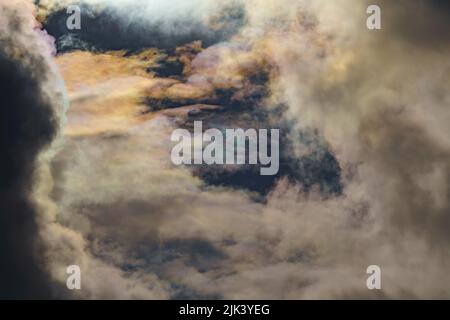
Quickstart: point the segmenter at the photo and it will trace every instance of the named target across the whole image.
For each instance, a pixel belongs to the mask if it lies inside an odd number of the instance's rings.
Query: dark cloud
[[[264,202],[264,197],[272,190],[280,179],[287,178],[291,183],[303,186],[306,191],[317,185],[325,195],[338,194],[343,190],[340,179],[341,171],[339,165],[334,156],[318,133],[308,130],[296,131],[290,123],[275,114],[282,115],[282,111],[276,112],[274,107],[270,113],[267,108],[260,105],[251,103],[252,99],[243,101],[234,101],[232,106],[226,106],[222,111],[216,112],[201,113],[190,117],[185,125],[192,126],[194,121],[203,120],[204,130],[219,127],[223,128],[264,129],[280,129],[280,149],[279,170],[277,174],[272,176],[264,176],[260,174],[261,165],[235,165],[231,166],[215,165],[193,165],[193,174],[201,178],[207,185],[221,186],[247,190],[257,192],[262,198],[256,197]],[[301,157],[296,156],[294,151],[297,144],[302,144],[312,151]],[[268,150],[271,150],[269,139]],[[277,109],[282,110],[282,105]]]
[[[42,249],[37,235],[36,210],[30,199],[30,194],[33,187],[33,175],[35,168],[36,157],[41,149],[52,141],[57,128],[52,108],[49,102],[43,95],[40,84],[46,71],[38,57],[29,56],[30,63],[26,66],[18,59],[11,56],[5,49],[14,50],[23,50],[23,48],[18,48],[13,39],[1,37],[0,42],[0,63],[1,139],[0,146],[2,155],[0,159],[0,250],[2,258],[0,264],[0,298],[50,298],[50,282],[37,255]],[[12,21],[15,25],[19,21]]]
[[[119,50],[123,49],[133,51],[150,47],[156,47],[170,51],[175,50],[177,46],[199,40],[206,46],[225,40],[237,32],[243,25],[245,21],[245,12],[242,6],[231,6],[210,23],[219,27],[214,27],[206,22],[196,19],[189,15],[184,16],[177,19],[156,17],[150,12],[147,20],[142,20],[142,4],[138,2],[131,5],[126,5],[124,10],[118,10],[110,4],[100,10],[88,4],[81,4],[81,19],[82,25],[81,30],[68,30],[66,23],[69,16],[64,8],[51,13],[44,22],[44,28],[57,39],[57,48],[59,52],[63,52],[75,50]]]

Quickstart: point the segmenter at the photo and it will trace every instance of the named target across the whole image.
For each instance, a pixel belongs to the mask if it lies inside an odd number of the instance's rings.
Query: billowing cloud
[[[1,115],[1,167],[0,249],[2,256],[0,267],[0,298],[48,298],[52,296],[52,283],[45,269],[45,259],[38,254],[44,245],[39,237],[39,219],[41,212],[33,200],[33,189],[38,183],[34,177],[46,162],[41,151],[48,148],[58,132],[61,109],[61,85],[57,83],[50,64],[51,40],[45,33],[35,28],[37,24],[32,14],[33,6],[26,1],[17,1],[13,3],[6,1],[0,1],[0,9],[2,16],[0,23],[0,98],[2,102]]]
[[[243,2],[231,1],[220,5],[212,1],[85,1],[86,14],[92,14],[101,21],[118,28],[131,42],[103,37],[88,27],[78,36],[89,46],[62,48],[55,60],[65,80],[71,105],[60,151],[38,158],[39,150],[53,140],[58,127],[55,104],[37,104],[32,119],[42,119],[42,126],[33,126],[33,130],[51,128],[25,146],[16,147],[31,161],[16,169],[24,176],[17,188],[25,195],[32,181],[34,202],[25,199],[31,239],[38,239],[45,253],[35,257],[30,245],[23,242],[31,262],[42,270],[43,294],[80,298],[289,298],[448,298],[450,200],[449,79],[448,5],[442,1],[375,1],[382,9],[382,31],[369,31],[365,24],[368,1],[290,1],[252,0]],[[245,167],[222,168],[176,167],[170,163],[170,133],[180,126],[191,130],[194,119],[215,127],[277,127],[282,129],[280,174],[267,181]],[[64,7],[70,2],[39,1],[42,22],[61,42]],[[72,295],[57,285],[64,285],[67,265],[79,264],[83,273],[82,290]],[[40,44],[39,58],[47,62],[44,74],[55,74],[45,34],[28,28],[19,39],[28,34]],[[382,266],[383,291],[369,291],[366,287],[366,267],[373,264]],[[47,96],[56,83],[35,76],[36,92],[29,91],[34,101]],[[31,71],[41,63],[19,63],[11,52],[2,59],[2,66],[25,66]],[[21,84],[34,74],[17,72]],[[150,32],[156,20],[162,23],[157,35]],[[29,297],[38,294],[23,286]],[[22,283],[37,287],[25,278]],[[22,120],[31,115],[21,113]]]
[[[178,0],[165,1],[161,0],[142,1],[130,0],[111,1],[107,0],[59,1],[39,1],[40,17],[44,22],[45,28],[57,38],[57,48],[62,51],[69,51],[77,49],[102,50],[114,50],[121,49],[138,50],[144,47],[157,47],[172,50],[181,44],[199,40],[209,45],[226,39],[234,35],[245,22],[245,13],[242,4],[235,0],[228,0],[220,2],[205,0],[182,1]],[[81,6],[82,26],[80,30],[67,30],[66,23],[68,15],[65,9],[74,4]]]

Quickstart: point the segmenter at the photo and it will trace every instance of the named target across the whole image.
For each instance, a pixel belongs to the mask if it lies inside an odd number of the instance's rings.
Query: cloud
[[[159,0],[144,1],[130,0],[113,1],[98,0],[86,0],[82,1],[43,1],[39,2],[41,18],[44,22],[44,26],[57,40],[58,51],[70,51],[78,49],[99,50],[113,50],[126,49],[132,51],[150,47],[156,47],[168,50],[173,50],[180,44],[200,40],[207,46],[228,38],[235,34],[244,23],[244,11],[240,2],[232,0],[219,3],[215,1],[207,0],[182,1],[178,0],[163,1]],[[81,17],[82,25],[80,30],[67,31],[66,22],[68,15],[65,9],[71,4],[81,5]]]
[[[124,271],[116,268],[95,258],[87,249],[86,242],[81,233],[60,224],[58,220],[59,212],[58,204],[50,197],[54,185],[50,164],[64,142],[60,130],[65,121],[64,114],[67,104],[64,87],[53,59],[52,39],[44,32],[39,29],[33,14],[33,5],[26,0],[13,3],[0,1],[1,12],[5,14],[0,23],[0,40],[2,44],[0,55],[0,66],[2,73],[0,92],[3,105],[2,112],[2,128],[1,193],[1,248],[2,256],[0,297],[9,299],[14,298],[75,298],[79,296],[65,289],[66,269],[69,265],[77,264],[90,271],[83,274],[84,297],[125,298],[166,298],[164,285],[156,285],[158,279],[147,274],[126,277]],[[112,283],[106,283],[105,279],[112,280]]]
[[[301,33],[292,32],[277,40],[276,64],[280,67],[280,76],[273,85],[273,91],[278,98],[289,105],[288,116],[297,119],[297,127],[318,129],[324,135],[349,180],[344,183],[344,192],[351,210],[365,215],[366,221],[360,230],[356,229],[352,250],[333,258],[332,262],[350,268],[363,262],[376,261],[387,270],[389,279],[382,291],[390,297],[448,297],[448,288],[436,279],[447,279],[446,270],[449,246],[446,229],[450,209],[448,200],[449,160],[448,130],[444,124],[449,115],[446,105],[448,100],[448,47],[445,14],[437,11],[444,7],[442,3],[401,5],[380,2],[385,19],[382,32],[370,32],[364,26],[364,2],[356,6],[348,1],[327,2],[318,0],[315,4],[318,35],[303,28]],[[340,18],[345,21],[343,27],[324,14],[330,11],[345,13]],[[440,40],[423,37],[433,29],[443,31]],[[324,46],[314,46],[310,38],[329,36]],[[436,278],[426,276],[419,270],[434,267]],[[326,231],[339,242],[343,241],[337,229]],[[310,209],[318,216],[325,203],[321,203]],[[346,209],[336,202],[332,209],[339,212]],[[427,278],[428,283],[414,283],[414,278]],[[420,24],[408,17],[420,15]],[[342,296],[355,295],[357,291],[346,293],[343,289]],[[346,34],[346,23],[354,24]],[[325,296],[333,292],[323,287]],[[351,235],[353,229],[343,229]],[[404,259],[398,261],[398,253]]]
[[[26,28],[17,28],[24,52],[30,52],[27,43],[40,44],[36,61],[46,61],[44,71],[32,72],[41,64],[32,59],[20,65],[7,51],[1,64],[19,78],[12,84],[33,84],[30,95],[11,95],[18,107],[4,112],[25,110],[23,99],[46,102],[34,104],[36,112],[19,113],[16,119],[42,120],[42,124],[17,130],[4,141],[13,144],[26,161],[5,163],[2,167],[23,176],[4,188],[26,196],[34,172],[33,200],[20,198],[30,233],[24,233],[23,252],[34,269],[21,274],[37,273],[40,269],[29,243],[38,238],[45,249],[41,258],[49,279],[42,272],[42,286],[22,278],[23,290],[16,296],[46,296],[51,292],[65,296],[68,292],[55,290],[56,285],[65,283],[65,266],[79,263],[83,273],[82,290],[70,298],[288,298],[449,298],[448,273],[450,244],[447,231],[450,220],[449,190],[450,170],[449,110],[448,7],[444,2],[381,1],[383,30],[370,32],[365,26],[367,1],[287,1],[253,0],[244,2],[245,22],[232,37],[208,48],[199,47],[183,57],[183,74],[167,80],[142,71],[166,56],[138,56],[104,52],[100,54],[76,52],[56,57],[65,75],[72,103],[65,142],[49,168],[50,155],[38,156],[42,147],[50,144],[61,122],[52,122],[57,104],[49,104],[45,94],[50,94],[56,83],[35,75],[54,74],[47,40],[33,30],[30,21]],[[311,166],[326,169],[328,162],[321,162],[325,149],[339,168],[339,191],[331,192],[292,178],[293,170],[271,184],[264,201],[255,201],[254,194],[239,185],[213,186],[189,168],[174,167],[170,162],[170,131],[189,122],[189,113],[142,112],[142,98],[146,96],[156,99],[210,99],[235,108],[236,114],[223,108],[208,118],[223,125],[238,125],[261,120],[243,106],[248,99],[271,120],[281,118],[290,131],[285,138],[291,163],[309,157]],[[209,20],[215,6],[206,1],[183,2],[181,11],[171,12],[171,2],[149,16],[124,13],[137,5],[137,1],[106,3],[122,23],[134,17],[132,30],[138,37],[159,16],[175,45],[182,41],[176,35],[186,31],[175,23],[181,17],[193,22]],[[368,291],[365,285],[367,265],[381,265],[383,291]],[[234,90],[231,99],[217,99],[217,90]],[[254,100],[251,91],[262,85],[264,96]],[[264,81],[249,81],[259,70],[266,74]],[[190,5],[203,9],[184,15]],[[88,72],[75,66],[91,65],[92,77]],[[74,114],[87,125],[81,129]],[[6,209],[12,205],[14,199],[3,202]],[[118,69],[105,68],[112,60]],[[152,7],[160,2],[148,2],[144,9]],[[24,286],[46,289],[40,293]],[[81,78],[69,72],[80,69]],[[12,39],[5,48],[15,48]],[[140,90],[129,89],[136,82]],[[1,233],[9,240],[14,235]],[[14,117],[9,112],[3,119]]]
[[[446,229],[448,222],[449,147],[446,103],[448,99],[448,61],[445,43],[434,51],[418,34],[415,39],[394,27],[412,9],[382,3],[386,18],[381,33],[371,32],[365,28],[365,3],[343,2],[320,1],[251,1],[246,4],[248,23],[231,41],[208,48],[196,56],[191,65],[191,85],[208,83],[209,87],[242,88],[250,70],[269,68],[268,98],[260,107],[272,112],[271,105],[286,105],[287,109],[283,114],[293,131],[290,137],[294,159],[316,152],[319,143],[308,144],[296,135],[309,130],[323,137],[342,170],[342,191],[331,196],[313,187],[309,191],[286,178],[278,181],[263,203],[254,201],[251,193],[240,188],[211,187],[192,175],[191,170],[172,167],[168,158],[169,147],[166,142],[177,122],[160,115],[130,127],[120,135],[106,135],[70,141],[60,161],[69,168],[58,182],[61,193],[62,222],[93,239],[90,250],[104,261],[130,273],[154,275],[171,288],[164,293],[171,297],[266,298],[448,298],[447,273],[449,244]],[[372,264],[381,265],[383,272],[383,292],[369,292],[365,286],[366,268]],[[444,23],[431,7],[424,6],[423,11],[425,26]]]
[[[0,24],[0,67],[1,71],[0,88],[0,98],[2,102],[1,117],[2,124],[1,143],[2,154],[0,166],[1,170],[0,249],[2,256],[2,262],[0,268],[0,298],[48,298],[52,296],[52,283],[45,269],[45,262],[38,254],[44,246],[39,237],[39,210],[32,197],[33,189],[36,184],[35,175],[41,165],[39,159],[43,150],[48,149],[53,139],[58,135],[60,109],[60,86],[53,82],[54,88],[48,86],[55,78],[49,65],[51,49],[49,45],[50,40],[45,34],[35,29],[36,25],[32,12],[33,6],[25,1],[10,2],[1,0],[0,5],[2,16]]]

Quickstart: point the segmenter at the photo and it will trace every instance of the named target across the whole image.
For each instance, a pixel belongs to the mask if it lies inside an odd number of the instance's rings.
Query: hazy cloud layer
[[[446,298],[450,297],[449,275],[450,174],[449,47],[449,6],[443,1],[377,1],[382,8],[383,30],[370,32],[365,26],[367,1],[286,1],[254,0],[232,3],[245,11],[245,22],[234,35],[215,43],[199,42],[165,51],[166,47],[135,52],[67,53],[55,58],[65,78],[71,103],[63,148],[52,162],[51,172],[41,165],[34,193],[40,206],[33,208],[29,202],[28,222],[39,216],[31,236],[40,235],[46,251],[42,258],[53,284],[65,284],[65,266],[79,263],[83,273],[83,289],[74,296],[82,298],[367,298]],[[305,187],[304,181],[291,179],[301,166],[278,177],[262,201],[255,201],[254,193],[238,185],[213,186],[190,168],[174,167],[170,162],[170,132],[180,126],[189,127],[193,111],[216,125],[252,123],[263,112],[268,123],[282,124],[290,131],[281,142],[290,145],[289,161],[301,165],[306,157],[320,167],[330,163],[321,160],[327,151],[338,164],[339,187],[335,193],[318,186]],[[180,30],[174,20],[209,21],[217,8],[212,1],[196,1],[182,5],[198,9],[191,14],[164,9],[180,3],[171,0],[158,11],[132,21],[145,32],[157,15],[172,27],[162,32],[170,39]],[[366,268],[373,263],[382,266],[382,292],[366,290]],[[132,18],[125,9],[139,5],[137,1],[104,2],[123,19]],[[40,1],[47,17],[64,7],[52,1]],[[47,206],[51,215],[39,215],[41,205]],[[36,142],[29,155],[37,154],[42,142]],[[18,189],[29,186],[30,173]],[[144,10],[160,3],[149,1]],[[52,134],[42,141],[50,143]],[[52,119],[48,112],[42,120]]]

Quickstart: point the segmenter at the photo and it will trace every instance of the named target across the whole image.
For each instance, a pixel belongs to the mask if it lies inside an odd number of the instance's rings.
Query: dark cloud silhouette
[[[250,128],[259,129],[280,129],[280,159],[278,174],[271,176],[264,176],[260,174],[261,165],[235,165],[231,166],[215,165],[192,165],[194,175],[198,176],[208,185],[214,185],[248,190],[259,193],[258,199],[264,201],[264,197],[273,189],[279,179],[286,178],[294,184],[300,184],[306,191],[317,185],[324,194],[340,194],[342,187],[340,179],[341,174],[339,165],[334,156],[318,133],[310,130],[304,130],[299,132],[293,128],[292,124],[282,118],[283,107],[272,108],[272,112],[268,112],[268,108],[254,104],[255,99],[249,98],[240,101],[233,101],[232,106],[225,104],[225,111],[202,113],[189,117],[186,126],[193,126],[193,121],[203,120],[204,130],[217,127],[217,123],[224,128],[240,127],[245,130]],[[302,144],[314,151],[299,158],[294,155],[295,144]],[[271,150],[270,139],[268,150]],[[275,109],[281,110],[276,113]]]
[[[46,197],[38,198],[36,188],[43,178],[39,176],[46,160],[40,157],[49,147],[59,131],[59,115],[57,111],[60,101],[55,101],[59,94],[59,88],[54,87],[55,74],[49,59],[52,48],[47,35],[38,28],[32,12],[33,6],[28,1],[0,2],[1,21],[0,26],[0,148],[1,152],[0,163],[0,256],[0,299],[44,299],[63,296],[60,285],[53,282],[47,270],[45,255],[47,247],[42,238],[42,220],[48,213],[44,210]]]
[[[123,49],[133,51],[150,47],[156,47],[170,51],[174,51],[177,46],[201,39],[205,47],[224,40],[236,33],[245,21],[245,12],[242,6],[231,6],[211,22],[219,27],[213,27],[204,22],[189,15],[176,19],[155,17],[151,11],[146,20],[142,20],[142,4],[137,2],[126,6],[121,10],[108,4],[101,10],[85,3],[80,5],[82,26],[80,30],[68,30],[66,23],[69,16],[64,8],[51,13],[44,22],[44,28],[57,39],[57,48],[59,52],[63,52],[75,50],[119,50]]]
[[[51,105],[42,94],[39,77],[43,76],[46,72],[41,61],[33,56],[29,57],[31,61],[30,65],[25,65],[5,52],[4,48],[13,48],[15,45],[12,39],[0,39],[0,75],[1,127],[0,146],[2,155],[0,159],[0,250],[2,258],[0,265],[0,298],[46,298],[50,296],[49,280],[46,273],[42,271],[40,262],[36,257],[41,248],[37,236],[36,211],[29,197],[33,186],[33,176],[36,158],[40,150],[52,141],[56,131],[55,121]]]

